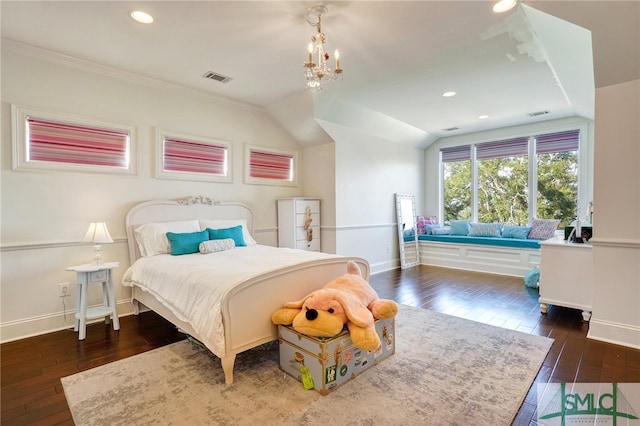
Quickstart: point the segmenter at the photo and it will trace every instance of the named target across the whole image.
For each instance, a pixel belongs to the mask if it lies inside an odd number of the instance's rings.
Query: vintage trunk
[[[301,370],[302,366],[307,366],[313,379],[314,387],[320,394],[325,395],[389,356],[395,353],[395,319],[386,320],[376,320],[376,330],[382,343],[380,348],[371,352],[356,348],[350,338],[348,330],[344,330],[336,336],[329,338],[320,338],[307,336],[297,332],[289,326],[278,325],[280,365],[283,370],[298,380],[302,381]]]

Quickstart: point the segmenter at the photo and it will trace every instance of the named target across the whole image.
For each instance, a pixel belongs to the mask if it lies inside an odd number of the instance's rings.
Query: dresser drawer
[[[102,282],[107,281],[109,271],[107,270],[100,270],[102,271],[90,272],[89,277],[89,281],[92,282]]]
[[[298,214],[302,214],[306,213],[307,206],[310,208],[311,213],[319,213],[319,200],[297,200],[295,204],[295,212]]]
[[[296,222],[295,226],[298,227],[303,228],[308,217],[304,214],[296,214],[296,219],[295,217]],[[311,216],[312,221],[311,222],[311,226],[318,226],[320,223],[319,218],[319,214],[315,213],[312,213]]]
[[[306,230],[301,227],[297,227],[296,230],[296,240],[298,241],[307,240],[307,230]],[[312,226],[311,229],[312,229],[312,233],[313,239],[317,239],[319,237],[319,233],[320,231],[319,226]]]
[[[300,240],[296,241],[296,248],[301,250],[314,251],[320,251],[320,242],[319,238],[315,238],[311,241],[304,240]]]

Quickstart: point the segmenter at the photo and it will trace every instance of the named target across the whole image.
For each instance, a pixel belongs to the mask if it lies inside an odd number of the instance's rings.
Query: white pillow
[[[207,220],[201,219],[200,222],[200,230],[204,230],[208,228],[217,229],[221,229],[233,227],[240,225],[242,226],[243,238],[246,244],[249,245],[257,244],[258,243],[254,240],[249,232],[246,219],[211,219]]]
[[[192,220],[144,224],[134,230],[135,238],[142,256],[147,257],[162,254],[167,254],[171,252],[171,247],[166,235],[167,232],[179,233],[196,232],[200,231],[198,220],[194,219]]]
[[[235,241],[231,238],[226,239],[210,240],[199,243],[199,253],[205,254],[217,252],[232,249],[235,247]]]

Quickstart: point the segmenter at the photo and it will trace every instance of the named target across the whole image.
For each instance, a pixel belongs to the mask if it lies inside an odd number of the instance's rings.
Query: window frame
[[[232,142],[225,140],[177,132],[156,128],[156,152],[155,177],[159,179],[202,181],[229,183],[233,183],[232,163]],[[168,170],[164,170],[164,162],[165,158],[164,145],[165,138],[181,139],[185,142],[191,142],[225,147],[226,153],[226,174],[220,175],[211,173]]]
[[[270,185],[281,186],[287,186],[298,187],[298,167],[299,163],[298,158],[298,151],[295,150],[279,149],[261,146],[246,144],[245,147],[245,155],[244,182],[247,184]],[[282,155],[291,157],[293,164],[290,170],[293,174],[293,178],[290,180],[265,178],[255,177],[251,176],[251,155],[252,151],[262,152],[268,154]]]
[[[589,134],[588,122],[580,121],[574,123],[533,128],[521,133],[513,133],[477,139],[469,139],[472,135],[465,137],[465,142],[445,143],[441,144],[437,147],[439,172],[438,177],[438,211],[439,217],[444,218],[444,170],[441,149],[452,149],[458,146],[471,145],[471,186],[472,190],[471,199],[471,221],[477,221],[478,215],[478,187],[478,161],[476,157],[476,146],[489,142],[515,139],[521,137],[528,138],[529,148],[528,152],[529,158],[529,224],[536,217],[538,181],[536,152],[535,147],[535,137],[538,136],[575,130],[579,131],[580,144],[577,155],[578,179],[576,211],[579,217],[583,217],[588,204],[592,199],[592,176],[593,170],[591,156],[592,149]]]
[[[41,109],[12,104],[11,108],[12,120],[12,169],[16,171],[57,171],[133,175],[138,175],[137,126],[103,121],[70,114],[53,112]],[[129,158],[127,167],[120,167],[114,166],[37,160],[33,161],[28,160],[29,141],[28,136],[28,121],[29,117],[47,121],[51,121],[76,126],[82,126],[105,130],[112,130],[128,133],[128,145],[125,156]]]

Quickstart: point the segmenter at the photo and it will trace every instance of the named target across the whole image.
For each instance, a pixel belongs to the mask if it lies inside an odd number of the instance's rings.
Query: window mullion
[[[479,187],[478,178],[478,173],[477,150],[477,145],[473,144],[471,151],[471,178],[472,182],[471,189],[471,219],[474,223],[478,221],[478,185]]]
[[[527,196],[528,200],[528,224],[531,224],[536,215],[537,209],[538,175],[537,164],[537,157],[535,151],[535,137],[531,136],[528,141],[528,157],[529,155],[528,168],[529,175],[528,184],[528,192]]]

